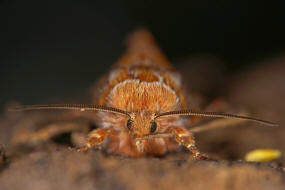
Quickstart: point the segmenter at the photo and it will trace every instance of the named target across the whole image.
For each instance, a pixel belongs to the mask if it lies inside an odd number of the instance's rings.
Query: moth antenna
[[[126,115],[130,117],[129,112],[119,109],[111,107],[109,107],[101,105],[83,104],[47,104],[45,105],[28,105],[12,107],[8,108],[8,111],[13,112],[29,111],[34,110],[69,110],[88,111],[101,111],[114,113],[124,115]]]
[[[177,115],[183,115],[203,117],[223,118],[231,118],[240,119],[257,122],[268,126],[279,126],[278,124],[271,122],[255,118],[245,116],[229,114],[224,113],[208,112],[201,112],[190,110],[177,110],[179,111],[175,111],[165,112],[157,115],[155,118],[156,119],[160,117],[163,117]]]

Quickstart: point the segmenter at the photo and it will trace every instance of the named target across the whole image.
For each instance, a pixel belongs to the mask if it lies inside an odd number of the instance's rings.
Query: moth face
[[[158,124],[154,121],[155,115],[156,114],[148,111],[138,111],[130,114],[131,116],[131,118],[127,120],[126,126],[134,138],[137,138],[145,136],[151,134],[155,133],[158,129]]]

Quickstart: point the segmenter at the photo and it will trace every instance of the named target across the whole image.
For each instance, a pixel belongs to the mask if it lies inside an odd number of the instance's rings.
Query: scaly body
[[[159,48],[157,47],[151,34],[144,30],[140,30],[132,34],[128,39],[128,44],[127,52],[119,59],[110,72],[105,85],[98,99],[95,100],[94,104],[104,105],[128,111],[132,113],[132,125],[129,130],[126,126],[128,119],[127,117],[106,112],[97,113],[99,117],[98,122],[100,129],[95,131],[90,134],[90,139],[93,136],[106,135],[106,141],[105,146],[108,152],[113,152],[130,156],[139,156],[147,154],[156,155],[164,154],[168,151],[177,148],[178,143],[169,138],[159,138],[148,140],[144,140],[138,147],[134,138],[138,137],[142,137],[150,133],[150,123],[154,120],[155,114],[161,113],[173,110],[186,109],[187,105],[185,101],[184,95],[181,90],[181,82],[180,75],[174,71],[172,66],[161,52]],[[173,130],[184,136],[191,136],[191,143],[194,147],[193,137],[183,128],[185,125],[184,120],[176,116],[164,118],[156,121],[157,128],[154,132],[162,133]]]

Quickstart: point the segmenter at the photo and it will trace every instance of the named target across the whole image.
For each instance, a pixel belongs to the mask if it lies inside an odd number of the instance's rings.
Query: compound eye
[[[150,133],[154,133],[156,131],[157,127],[157,123],[154,121],[152,121],[150,125],[151,125],[150,128]]]
[[[131,130],[131,128],[133,121],[130,119],[127,120],[127,124],[126,124],[128,129]]]

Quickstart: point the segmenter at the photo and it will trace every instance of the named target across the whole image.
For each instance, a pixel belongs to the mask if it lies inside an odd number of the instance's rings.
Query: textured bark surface
[[[256,148],[276,148],[285,153],[285,117],[285,104],[283,100],[285,96],[285,58],[279,58],[266,62],[262,65],[247,70],[233,77],[224,77],[228,82],[221,85],[221,81],[216,81],[215,73],[221,75],[219,70],[210,69],[206,71],[204,67],[190,67],[186,65],[184,69],[189,85],[195,81],[192,91],[200,90],[207,95],[213,91],[213,86],[222,86],[222,88],[214,88],[217,94],[224,94],[227,101],[235,108],[248,111],[257,117],[278,122],[281,126],[276,128],[261,126],[251,123],[237,127],[225,128],[200,133],[196,135],[197,145],[202,152],[206,153],[216,160],[209,161],[196,161],[192,159],[192,155],[183,149],[159,158],[148,157],[138,158],[129,158],[111,155],[107,155],[99,150],[93,150],[86,153],[79,153],[68,149],[72,142],[80,145],[80,134],[86,134],[88,122],[79,119],[71,120],[65,115],[59,118],[59,114],[47,112],[16,114],[4,113],[0,118],[0,189],[7,190],[27,189],[36,190],[63,189],[61,190],[128,189],[220,189],[250,189],[254,190],[271,189],[277,190],[285,189],[285,175],[284,167],[285,161],[284,157],[268,163],[250,163],[243,161],[245,153]],[[16,129],[21,129],[23,133],[39,130],[43,127],[66,122],[75,123],[83,127],[74,135],[65,134],[55,135],[54,139],[23,146],[15,147],[11,145],[11,139]],[[207,64],[209,69],[211,60],[195,59],[200,64]],[[193,68],[192,73],[201,72],[199,76],[189,74]],[[207,72],[209,77],[208,82],[204,78]]]

